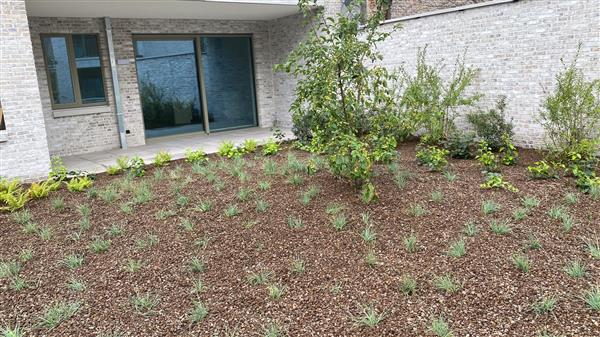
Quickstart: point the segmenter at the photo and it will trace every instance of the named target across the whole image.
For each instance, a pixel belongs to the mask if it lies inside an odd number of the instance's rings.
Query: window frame
[[[108,101],[107,87],[105,81],[104,66],[102,58],[102,52],[100,46],[100,33],[42,33],[40,35],[45,69],[47,81],[47,85],[50,95],[51,106],[53,110],[78,108],[98,106],[108,106]],[[83,103],[82,101],[81,92],[77,70],[75,57],[75,53],[72,39],[73,35],[92,35],[96,37],[96,42],[98,51],[98,55],[100,67],[101,80],[104,93],[104,101],[92,103]],[[54,37],[64,37],[67,49],[67,55],[71,76],[71,81],[75,102],[71,103],[54,103],[54,89],[50,80],[50,73],[48,65],[48,60],[44,44],[45,38],[51,38]]]

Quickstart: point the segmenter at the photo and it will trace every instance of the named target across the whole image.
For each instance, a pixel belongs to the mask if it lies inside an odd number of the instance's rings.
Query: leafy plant
[[[265,156],[269,156],[274,155],[279,152],[280,148],[279,143],[277,142],[273,139],[269,139],[263,144],[262,149],[262,154]]]
[[[119,166],[111,166],[113,165],[106,167],[106,173],[109,175],[116,175],[123,171],[121,169]]]
[[[43,198],[48,196],[50,192],[55,191],[60,187],[60,182],[52,179],[47,180],[40,183],[35,183],[35,182],[31,184],[28,190],[29,194],[32,198]]]
[[[579,146],[584,142],[588,142],[597,146],[600,139],[600,96],[600,78],[589,81],[585,79],[583,71],[577,67],[577,61],[579,54],[579,48],[577,54],[572,62],[568,65],[561,59],[563,70],[556,75],[556,84],[553,92],[549,93],[543,103],[543,108],[540,112],[540,122],[544,128],[553,149],[559,158],[565,159],[569,157],[569,153],[578,151]]]
[[[549,163],[543,160],[534,163],[534,164],[527,167],[528,171],[534,179],[558,179],[560,176],[559,172],[561,168],[564,168],[564,165],[554,162]]]
[[[506,136],[510,139],[513,134],[513,126],[512,121],[506,121],[505,110],[507,105],[506,100],[506,96],[500,96],[496,104],[495,108],[486,111],[482,111],[467,114],[467,121],[472,125],[476,132],[478,137],[486,142],[490,146],[491,150],[498,151],[506,144],[502,138]]]
[[[141,177],[145,175],[145,164],[144,160],[140,157],[139,156],[135,156],[128,162],[127,166],[130,173],[137,177]]]
[[[476,157],[477,161],[484,167],[484,172],[500,172],[499,163],[499,158],[493,153],[491,148],[485,140],[481,140],[479,144]]]
[[[245,139],[240,148],[245,153],[253,153],[256,151],[258,144],[256,140],[252,139]]]
[[[441,171],[446,167],[448,163],[446,157],[449,153],[449,151],[435,146],[428,146],[417,151],[416,156],[417,159],[420,164],[425,166],[431,171]]]
[[[326,154],[333,174],[350,179],[356,187],[360,187],[364,201],[370,202],[378,198],[371,180],[373,163],[388,162],[395,156],[397,121],[396,91],[392,84],[397,78],[385,68],[373,62],[382,57],[376,46],[386,40],[390,33],[379,29],[379,24],[383,18],[386,5],[379,0],[373,14],[368,19],[363,16],[359,1],[353,0],[348,4],[346,13],[326,17],[324,11],[313,12],[312,7],[314,0],[302,0],[299,4],[305,16],[316,15],[306,39],[293,50],[284,64],[276,65],[277,69],[291,74],[298,80],[291,109],[295,130],[305,130],[297,135],[300,140],[310,141],[311,149]]]
[[[452,76],[448,81],[444,81],[441,72],[442,68],[439,64],[433,65],[428,64],[426,59],[427,47],[418,50],[415,76],[412,76],[402,69],[406,85],[400,101],[401,112],[401,131],[406,134],[410,134],[419,129],[425,129],[420,142],[432,145],[438,145],[456,129],[454,122],[456,112],[459,107],[472,106],[477,102],[481,95],[477,94],[467,95],[466,90],[477,76],[478,70],[465,66],[464,58],[457,58]]]
[[[519,156],[518,151],[508,134],[504,134],[502,137],[503,145],[499,151],[501,158],[501,164],[508,166],[512,166],[516,164],[518,160]]]
[[[29,191],[24,191],[19,181],[15,179],[10,181],[4,178],[0,178],[0,212],[13,212],[23,208],[30,199],[30,195]]]
[[[72,192],[81,192],[90,187],[93,185],[93,180],[86,176],[82,177],[77,177],[72,179],[67,182],[66,183],[67,189]]]
[[[203,150],[199,149],[195,150],[190,149],[186,149],[185,152],[185,158],[186,162],[193,164],[198,163],[202,163],[207,161],[206,154]]]
[[[485,177],[485,181],[480,186],[481,188],[486,189],[499,188],[503,188],[509,191],[515,193],[519,191],[515,186],[508,182],[504,180],[502,175],[500,173],[488,172]]]
[[[447,136],[447,138],[442,143],[444,148],[449,151],[449,155],[453,158],[464,159],[468,159],[473,158],[474,148],[474,134],[470,132],[464,132],[457,130],[455,130]]]
[[[164,151],[159,151],[154,158],[154,165],[158,167],[162,167],[168,165],[172,158],[170,154],[168,152]]]
[[[231,158],[241,155],[241,153],[235,146],[233,142],[229,141],[223,141],[219,146],[217,150],[217,154],[222,157]]]

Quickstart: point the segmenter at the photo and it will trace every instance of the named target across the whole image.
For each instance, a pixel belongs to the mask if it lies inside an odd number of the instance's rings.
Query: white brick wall
[[[28,23],[24,0],[1,0],[0,5],[0,99],[5,116],[6,128],[6,141],[0,143],[0,176],[13,177],[19,177],[27,179],[37,178],[47,175],[49,170],[49,159],[44,120],[41,106]]]

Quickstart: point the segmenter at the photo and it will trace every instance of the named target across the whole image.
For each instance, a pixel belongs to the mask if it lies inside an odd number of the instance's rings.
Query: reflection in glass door
[[[254,85],[251,37],[229,36],[202,36],[201,41],[201,60],[206,96],[209,125],[210,130],[218,130],[245,127],[256,126],[256,109]]]
[[[192,38],[161,38],[139,39],[135,41],[136,63],[139,89],[146,132],[146,137],[155,137],[182,133],[203,131],[203,119],[198,78],[196,51],[196,39]]]

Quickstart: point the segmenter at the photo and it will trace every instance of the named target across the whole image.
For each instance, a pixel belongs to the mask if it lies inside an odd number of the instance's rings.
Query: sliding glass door
[[[146,132],[146,137],[153,137],[191,132],[220,130],[253,126],[257,126],[251,38],[238,36],[167,36],[153,35],[135,37],[136,63],[139,89]]]
[[[251,39],[247,37],[217,37],[201,37],[202,64],[203,68],[209,122],[211,130],[229,129],[256,125],[256,111],[251,46]]]

